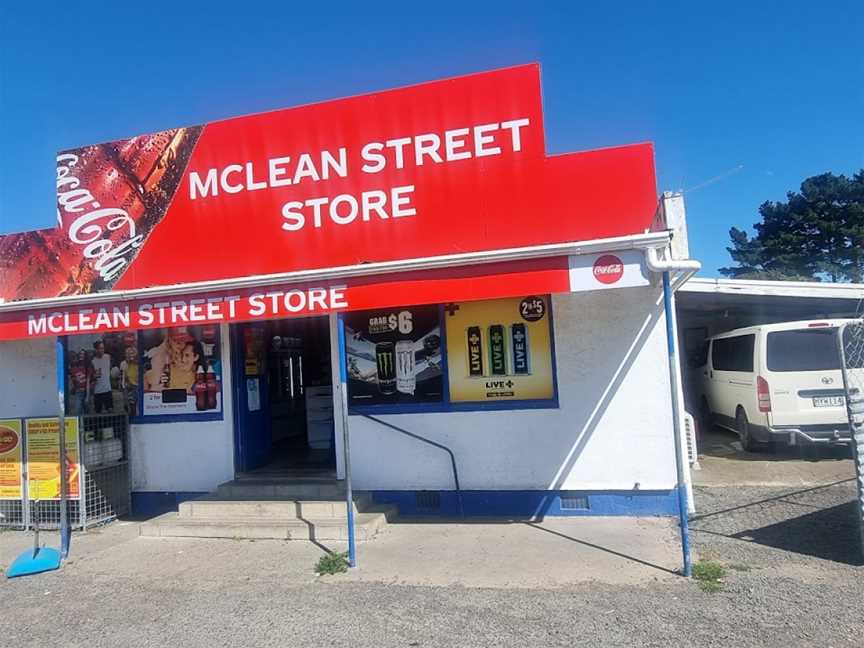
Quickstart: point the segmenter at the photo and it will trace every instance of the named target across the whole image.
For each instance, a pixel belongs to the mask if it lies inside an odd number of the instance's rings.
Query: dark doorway
[[[235,343],[235,372],[237,388],[235,427],[237,469],[241,474],[259,477],[282,477],[297,473],[325,473],[335,470],[333,403],[329,322],[326,317],[310,317],[243,324],[237,325],[233,338]]]

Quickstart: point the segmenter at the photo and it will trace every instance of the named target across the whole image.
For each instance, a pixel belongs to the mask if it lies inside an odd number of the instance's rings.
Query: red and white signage
[[[650,284],[649,274],[645,265],[644,252],[640,250],[627,250],[595,254],[570,256],[568,261],[570,292],[641,286],[646,286]]]
[[[602,284],[612,285],[620,281],[624,273],[624,264],[620,257],[613,254],[607,254],[597,258],[593,265],[593,274],[595,279]]]
[[[563,292],[569,290],[567,257],[549,257],[537,259],[382,275],[374,275],[309,283],[296,283],[238,290],[114,301],[106,294],[106,302],[57,308],[10,311],[0,313],[0,339],[108,332],[129,329],[141,329],[327,314],[337,311],[357,310],[497,298]]]
[[[57,156],[56,180],[58,228],[0,236],[0,298],[11,301],[178,284],[470,252],[638,234],[649,228],[657,209],[652,146],[645,144],[546,157],[538,64],[532,64],[393,90],[178,129],[63,152]]]

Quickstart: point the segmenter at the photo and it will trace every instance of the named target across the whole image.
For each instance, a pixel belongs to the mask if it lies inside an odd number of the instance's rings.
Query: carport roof
[[[690,312],[735,311],[739,314],[755,315],[761,318],[768,317],[786,320],[807,319],[815,317],[830,317],[853,316],[859,313],[864,297],[864,284],[847,284],[820,282],[798,282],[695,278],[683,285],[677,294],[678,310]]]

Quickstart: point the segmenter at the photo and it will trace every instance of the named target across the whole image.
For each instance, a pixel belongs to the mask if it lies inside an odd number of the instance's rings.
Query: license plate
[[[845,398],[842,396],[832,396],[830,397],[813,397],[813,403],[814,407],[830,407],[845,406]]]

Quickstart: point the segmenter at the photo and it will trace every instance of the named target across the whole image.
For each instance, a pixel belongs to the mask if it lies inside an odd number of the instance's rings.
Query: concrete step
[[[177,513],[169,513],[140,524],[140,535],[147,537],[185,537],[208,538],[250,539],[309,540],[332,540],[345,541],[348,537],[346,521],[332,518],[302,520],[295,518],[245,518],[241,517],[221,518],[194,518],[182,517]],[[384,513],[362,513],[355,517],[355,536],[358,541],[371,540],[386,523],[387,519]]]
[[[230,481],[219,485],[216,492],[217,496],[233,499],[317,499],[330,498],[337,499],[344,498],[345,492],[344,482],[332,480],[282,480],[264,479],[260,480],[248,479]]]
[[[239,499],[227,498],[214,494],[181,503],[179,507],[179,518],[230,518],[235,517],[250,518],[298,518],[309,519],[336,518],[344,520],[347,516],[347,509],[345,501],[331,498],[295,499]],[[366,494],[358,494],[354,499],[354,510],[356,514],[374,508],[373,512],[392,513],[393,509],[386,507],[374,507],[370,496]]]

